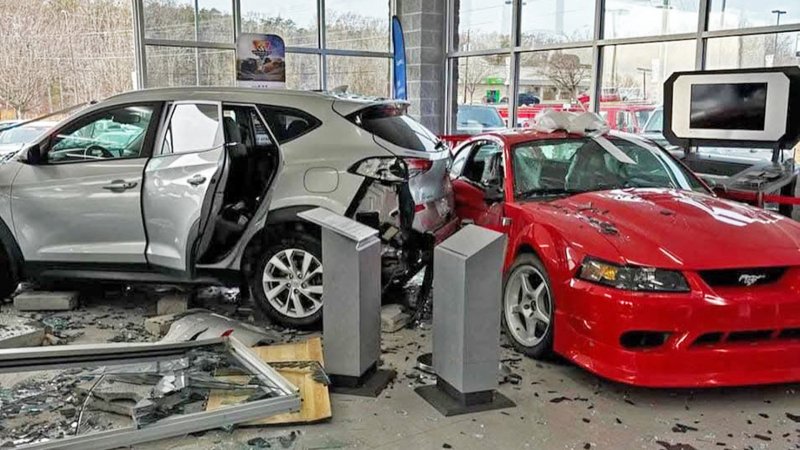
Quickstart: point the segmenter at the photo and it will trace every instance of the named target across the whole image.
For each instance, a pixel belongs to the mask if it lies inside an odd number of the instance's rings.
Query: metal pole
[[[145,34],[144,25],[144,11],[143,0],[132,0],[133,22],[134,50],[135,66],[137,89],[142,89],[147,87],[146,51],[144,41]]]
[[[323,91],[327,90],[327,77],[328,73],[326,51],[327,47],[325,26],[326,26],[325,0],[317,0],[318,18],[318,40],[320,52],[319,71],[319,86]]]

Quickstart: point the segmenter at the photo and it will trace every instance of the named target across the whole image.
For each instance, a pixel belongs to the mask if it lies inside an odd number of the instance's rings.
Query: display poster
[[[285,88],[286,75],[285,62],[285,47],[283,39],[279,35],[268,34],[244,33],[239,35],[236,45],[236,51],[237,85],[243,87],[272,88]]]

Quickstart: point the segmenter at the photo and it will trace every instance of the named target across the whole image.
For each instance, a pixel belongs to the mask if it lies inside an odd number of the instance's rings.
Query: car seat
[[[612,171],[609,165],[613,166],[615,161],[614,157],[608,154],[604,149],[594,142],[590,142],[578,149],[573,157],[565,179],[565,188],[569,190],[582,191],[587,191],[618,187],[620,184],[620,178],[617,174],[618,168]]]

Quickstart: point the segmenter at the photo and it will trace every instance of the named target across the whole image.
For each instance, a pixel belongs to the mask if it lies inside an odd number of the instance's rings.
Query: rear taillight
[[[434,163],[431,160],[419,158],[405,158],[404,160],[408,168],[409,177],[413,177],[420,174],[424,173],[430,170]]]
[[[402,159],[394,157],[374,157],[362,160],[352,166],[348,171],[355,174],[385,182],[392,183],[399,183],[407,181],[409,177],[409,170],[406,162]]]

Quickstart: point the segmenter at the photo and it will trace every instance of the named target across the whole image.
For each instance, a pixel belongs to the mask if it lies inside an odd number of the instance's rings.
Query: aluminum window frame
[[[0,373],[9,373],[77,367],[146,363],[176,357],[194,348],[225,346],[231,356],[256,376],[275,393],[275,397],[234,405],[225,406],[215,410],[170,416],[139,428],[133,426],[51,440],[18,447],[27,450],[96,450],[122,447],[242,423],[282,413],[298,411],[301,406],[299,390],[250,349],[233,337],[221,337],[212,339],[184,342],[97,344],[5,349],[0,351]]]
[[[231,42],[217,42],[163,39],[155,39],[146,37],[145,9],[144,0],[131,0],[133,13],[135,68],[136,88],[140,89],[149,87],[147,76],[147,46],[166,47],[178,47],[192,49],[196,52],[200,49],[236,50],[236,38],[242,31],[241,9],[241,0],[230,0],[232,8],[233,34]],[[379,51],[336,49],[328,48],[326,41],[325,0],[317,0],[317,17],[318,39],[317,47],[304,47],[286,46],[287,55],[294,53],[299,54],[314,55],[318,56],[318,87],[324,92],[327,88],[327,56],[341,56],[392,59],[393,55],[392,51]],[[390,0],[388,27],[386,31],[391,48],[391,15],[396,12],[396,0]],[[195,0],[195,37],[199,36],[198,7],[198,2]],[[196,85],[200,85],[200,71],[198,66],[195,71]],[[388,64],[391,78],[392,64]],[[200,64],[196,55],[196,65]]]
[[[709,31],[708,26],[711,11],[710,4],[712,0],[699,0],[697,28],[693,31],[684,33],[618,38],[605,38],[604,29],[606,13],[605,8],[606,0],[595,0],[594,28],[593,39],[573,42],[526,46],[521,46],[521,9],[524,0],[512,0],[511,47],[482,50],[460,51],[454,47],[458,31],[457,0],[446,0],[446,38],[443,44],[446,56],[444,77],[445,83],[445,132],[451,134],[456,132],[456,120],[458,77],[458,58],[476,56],[510,55],[511,73],[508,89],[514,96],[509,95],[509,99],[515,99],[519,89],[519,65],[521,54],[525,52],[563,50],[586,48],[592,48],[592,64],[589,94],[591,99],[590,111],[599,112],[599,96],[602,86],[603,64],[603,49],[610,46],[636,44],[657,43],[692,40],[696,42],[695,70],[703,70],[706,66],[706,51],[708,39],[723,37],[735,37],[755,35],[800,32],[800,23]],[[516,101],[509,101],[509,124],[517,123],[518,118]]]

